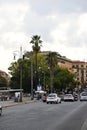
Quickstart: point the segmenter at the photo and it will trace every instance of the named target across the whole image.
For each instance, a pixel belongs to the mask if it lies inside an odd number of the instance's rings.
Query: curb
[[[25,104],[32,103],[36,102],[36,100],[32,101],[28,101],[15,103],[16,102],[14,102],[10,104],[5,104],[3,105],[2,103],[2,108],[13,107],[11,106],[21,105]]]

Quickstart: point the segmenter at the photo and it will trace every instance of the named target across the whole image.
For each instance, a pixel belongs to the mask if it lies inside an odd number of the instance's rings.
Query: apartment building
[[[64,56],[58,56],[58,64],[60,67],[68,69],[72,74],[73,72],[72,65],[72,61]]]
[[[72,67],[74,71],[76,80],[82,85],[87,85],[87,62],[81,61],[72,61]]]
[[[70,72],[73,72],[72,65],[72,60],[69,59],[64,56],[60,55],[57,51],[58,59],[58,65],[63,68],[67,68]],[[41,55],[49,55],[47,54],[51,51],[44,51],[39,53],[43,54]]]

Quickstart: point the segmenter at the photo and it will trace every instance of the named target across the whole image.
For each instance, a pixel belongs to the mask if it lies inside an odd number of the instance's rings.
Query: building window
[[[81,67],[84,67],[82,64]]]
[[[76,69],[77,68],[80,66],[76,65]]]
[[[65,64],[64,60],[63,62],[62,60],[61,63]]]
[[[75,65],[72,65],[72,68],[75,68]]]
[[[76,79],[79,80],[79,78]]]

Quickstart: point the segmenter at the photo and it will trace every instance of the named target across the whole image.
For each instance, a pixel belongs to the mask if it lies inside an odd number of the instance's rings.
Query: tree
[[[57,53],[55,52],[49,52],[49,54],[47,56],[47,60],[49,65],[50,71],[50,80],[52,81],[50,81],[51,93],[53,90],[53,85],[54,73],[54,69],[57,64],[58,64],[58,60]]]
[[[11,78],[10,84],[11,88],[14,88],[19,89],[20,87],[20,63],[22,66],[22,87],[25,93],[26,92],[30,92],[31,88],[30,81],[30,59],[23,59],[25,60],[19,59],[17,62],[11,63],[10,67],[8,68],[10,72]]]
[[[31,38],[33,39],[29,42],[32,44],[32,48],[35,55],[35,63],[36,65],[35,70],[36,74],[35,72],[36,76],[35,75],[36,79],[36,87],[35,85],[36,88],[34,89],[37,89],[38,81],[38,76],[37,63],[37,55],[40,50],[40,48],[42,45],[42,41],[40,36],[36,35],[35,35]]]
[[[5,79],[7,78],[5,78],[0,75],[0,87],[7,87],[8,85],[8,81]]]
[[[54,86],[57,91],[60,90],[58,91],[65,90],[67,88],[72,88],[72,90],[75,86],[75,83],[74,74],[71,73],[67,70],[69,69],[62,68],[58,66],[55,68],[55,73]]]

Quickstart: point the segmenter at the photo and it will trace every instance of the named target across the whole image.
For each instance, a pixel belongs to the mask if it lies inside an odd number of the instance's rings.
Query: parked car
[[[74,96],[71,94],[65,94],[64,97],[64,101],[74,101]]]
[[[87,92],[82,92],[80,95],[80,101],[87,101]]]
[[[0,117],[2,114],[2,106],[0,104]]]
[[[52,93],[47,96],[47,101],[46,99],[47,104],[50,103],[55,103],[58,104],[56,103],[61,103],[61,98],[57,96],[57,94],[56,93]]]

